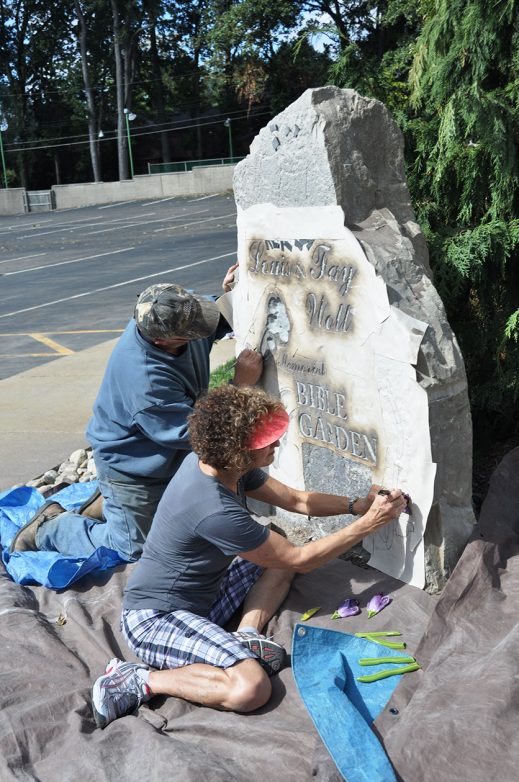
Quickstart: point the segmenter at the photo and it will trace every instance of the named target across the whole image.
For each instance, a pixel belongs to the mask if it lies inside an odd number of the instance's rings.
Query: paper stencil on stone
[[[339,206],[284,208],[260,204],[238,212],[240,276],[235,293],[234,325],[239,350],[247,345],[259,348],[265,357],[264,387],[281,398],[290,415],[290,426],[270,473],[291,486],[351,496],[366,495],[372,483],[401,488],[411,494],[414,502],[412,519],[403,516],[364,544],[373,552],[371,563],[386,572],[422,587],[424,582],[423,531],[432,500],[434,469],[431,462],[427,396],[417,383],[413,366],[426,325],[393,309],[389,303],[386,288],[352,233],[344,225],[344,214]],[[327,534],[345,525],[350,516],[311,520],[319,534]]]
[[[430,447],[421,422],[428,421],[428,402],[426,393],[417,383],[413,367],[380,355],[376,357],[375,376],[381,408],[381,425],[384,430],[385,452],[379,456],[384,468],[381,483],[389,487],[398,486],[407,491],[413,498],[411,515],[402,514],[398,521],[392,522],[377,533],[364,540],[364,547],[372,553],[370,564],[375,567],[416,585],[421,586],[418,575],[424,569],[424,555],[423,534],[428,513],[432,503],[435,472],[435,466],[431,460]],[[401,572],[395,571],[395,553],[404,548],[406,556],[401,564]],[[408,372],[402,370],[405,365]]]

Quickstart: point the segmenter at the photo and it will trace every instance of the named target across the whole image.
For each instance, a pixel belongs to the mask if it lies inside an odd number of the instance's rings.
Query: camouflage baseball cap
[[[150,286],[140,294],[135,308],[134,317],[141,333],[147,338],[177,338],[196,339],[206,337],[214,333],[218,324],[220,314],[215,302],[196,295],[175,284],[162,283]]]

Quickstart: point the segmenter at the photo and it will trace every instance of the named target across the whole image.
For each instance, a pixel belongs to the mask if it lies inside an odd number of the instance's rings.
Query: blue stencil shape
[[[380,742],[370,727],[373,721],[385,706],[401,678],[397,675],[371,683],[356,682],[356,677],[391,667],[387,664],[367,669],[358,664],[359,659],[367,657],[408,656],[405,652],[390,650],[373,642],[344,633],[296,623],[294,630],[292,654],[292,669],[299,692],[319,734],[341,774],[347,782],[396,782],[394,771]]]

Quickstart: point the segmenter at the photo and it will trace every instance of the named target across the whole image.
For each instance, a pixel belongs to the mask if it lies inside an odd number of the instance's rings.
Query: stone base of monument
[[[238,212],[239,280],[233,292],[233,318],[238,351],[247,345],[260,349],[265,358],[264,387],[282,399],[290,415],[290,426],[271,472],[279,480],[299,488],[356,496],[366,494],[371,483],[401,488],[413,496],[412,515],[402,517],[364,543],[373,566],[400,579],[435,592],[442,588],[472,531],[475,522],[471,504],[472,433],[464,363],[433,282],[425,240],[412,210],[404,170],[403,141],[400,131],[383,104],[352,91],[328,87],[308,91],[261,130],[251,146],[250,155],[236,167],[234,186]],[[344,516],[330,519],[304,519],[280,513],[280,520],[291,539],[303,542],[332,532],[352,519]]]

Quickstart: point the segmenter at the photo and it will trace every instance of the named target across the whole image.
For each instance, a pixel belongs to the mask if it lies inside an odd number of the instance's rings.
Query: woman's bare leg
[[[239,662],[229,668],[225,669],[206,664],[192,664],[179,668],[149,672],[148,684],[153,695],[163,694],[177,697],[213,708],[241,712],[248,712],[261,707],[269,700],[271,693],[271,684],[267,675],[256,660],[248,659]]]
[[[242,618],[238,629],[246,627],[256,628],[260,632],[269,620],[276,612],[288,594],[294,573],[282,569],[268,568],[261,576],[248,593],[244,603]]]

